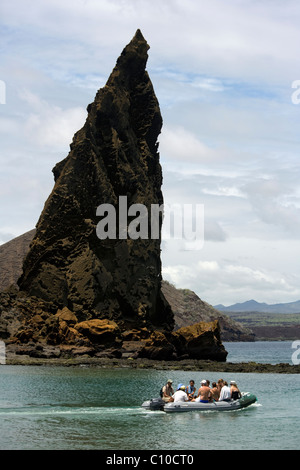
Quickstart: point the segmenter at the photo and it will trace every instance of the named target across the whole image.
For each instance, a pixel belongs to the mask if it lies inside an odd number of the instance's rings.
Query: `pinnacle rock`
[[[75,314],[79,321],[108,318],[126,327],[152,327],[172,330],[174,325],[173,313],[161,290],[161,272],[160,243],[161,219],[159,223],[159,238],[122,238],[119,231],[115,239],[99,239],[96,229],[100,219],[96,214],[98,206],[108,203],[120,211],[120,197],[126,197],[127,205],[142,204],[150,211],[151,204],[163,205],[162,184],[162,171],[160,166],[157,140],[162,126],[162,119],[158,102],[146,68],[149,46],[138,29],[136,34],[120,55],[106,85],[97,92],[94,100],[87,108],[87,116],[84,126],[74,135],[68,156],[54,166],[53,170],[55,183],[37,223],[35,235],[23,265],[23,272],[18,281],[20,291],[54,303],[61,309],[67,307]]]

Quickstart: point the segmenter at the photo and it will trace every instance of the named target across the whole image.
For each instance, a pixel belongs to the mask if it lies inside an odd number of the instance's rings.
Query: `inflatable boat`
[[[257,401],[256,396],[252,394],[247,392],[243,392],[241,398],[236,400],[225,401],[211,402],[207,403],[195,402],[176,402],[166,403],[160,398],[155,398],[145,401],[142,405],[143,408],[149,410],[161,410],[167,413],[177,412],[200,411],[229,411],[241,409],[249,406]]]

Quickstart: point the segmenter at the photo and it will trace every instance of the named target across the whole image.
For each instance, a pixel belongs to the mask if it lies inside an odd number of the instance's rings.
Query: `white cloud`
[[[30,111],[22,127],[25,136],[33,141],[37,145],[56,147],[62,147],[70,144],[75,131],[80,129],[83,125],[86,117],[86,110],[78,107],[67,109],[63,109],[58,106],[53,105],[42,99],[28,90],[24,90],[19,93],[20,99],[29,105]]]
[[[186,162],[194,162],[201,163],[201,161],[205,161],[214,155],[214,151],[200,141],[197,137],[187,130],[179,126],[173,129],[166,126],[163,131],[163,133],[160,138],[160,151],[164,156],[164,157],[173,161],[177,159]]]
[[[217,261],[199,261],[197,264],[198,269],[205,271],[215,272],[216,271],[219,269],[219,265]]]
[[[197,293],[200,297],[213,305],[221,303],[228,305],[254,298],[258,301],[267,303],[288,302],[291,297],[297,297],[299,281],[299,275],[295,271],[296,261],[289,257],[289,251],[284,241],[270,244],[260,243],[254,239],[233,239],[227,242],[226,251],[223,246],[210,243],[206,243],[206,249],[197,253],[183,253],[175,250],[168,254],[164,254],[163,277],[180,288],[189,288]],[[290,240],[291,249],[297,249],[297,244]]]
[[[243,189],[248,196],[248,198],[255,212],[262,221],[272,226],[278,226],[285,230],[290,234],[299,239],[300,227],[300,214],[299,199],[297,195],[297,188],[289,183],[291,182],[280,179],[279,175],[272,178],[259,178],[245,185]]]

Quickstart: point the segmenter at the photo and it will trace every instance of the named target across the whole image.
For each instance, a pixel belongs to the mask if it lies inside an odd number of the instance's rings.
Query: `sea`
[[[123,368],[100,368],[83,364],[69,367],[56,366],[0,365],[0,450],[86,450],[113,451],[113,459],[126,450],[133,455],[138,451],[150,451],[157,459],[160,451],[176,452],[180,449],[181,455],[188,455],[194,451],[209,450],[300,450],[300,374],[254,373],[231,373],[204,371],[162,370]],[[179,383],[187,384],[192,378],[198,388],[202,379],[216,381],[220,378],[236,381],[241,391],[256,394],[257,402],[245,409],[227,412],[212,411],[168,414],[161,411],[147,411],[140,406],[147,399],[158,396],[160,388],[168,379],[172,379],[175,386]],[[228,362],[292,363],[293,342],[280,342],[224,343],[228,353]]]

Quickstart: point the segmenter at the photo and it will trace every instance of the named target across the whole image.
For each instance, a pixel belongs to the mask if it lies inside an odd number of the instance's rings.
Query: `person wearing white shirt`
[[[226,381],[224,381],[223,384],[220,395],[219,401],[230,401],[231,399],[231,390]]]
[[[177,388],[177,390],[172,397],[174,400],[174,402],[184,402],[188,401],[188,396],[186,392],[185,391],[185,387],[183,384],[179,384]]]

